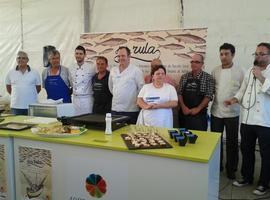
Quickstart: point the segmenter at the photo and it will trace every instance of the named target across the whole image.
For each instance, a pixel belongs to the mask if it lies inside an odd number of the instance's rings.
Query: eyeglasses
[[[268,55],[270,55],[268,52],[268,54],[264,53],[253,53],[252,55],[256,57],[260,56],[261,57]]]
[[[193,64],[199,64],[204,62],[198,61],[190,61],[191,64],[195,63]]]
[[[28,58],[26,57],[17,57],[17,59],[21,59],[26,60]]]

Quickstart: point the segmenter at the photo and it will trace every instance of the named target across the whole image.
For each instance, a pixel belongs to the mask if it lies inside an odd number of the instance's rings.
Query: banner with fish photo
[[[40,200],[51,200],[52,193],[51,178],[51,151],[46,149],[42,149],[27,147],[19,146],[19,167],[20,173],[21,195],[20,199],[27,200],[31,199]]]
[[[7,163],[6,159],[5,146],[6,145],[0,144],[0,200],[8,200],[7,197],[7,182],[6,169]]]
[[[206,46],[207,28],[195,28],[193,29],[181,29],[173,30],[130,32],[106,33],[93,34],[91,33],[81,34],[80,39],[81,45],[85,47],[87,56],[86,61],[89,62],[95,63],[97,56],[105,56],[108,60],[110,68],[118,65],[117,49],[121,46],[126,46],[130,48],[131,52],[131,62],[141,68],[145,75],[150,74],[151,69],[150,64],[153,59],[157,58],[161,60],[167,71],[167,74],[178,84],[182,74],[190,71],[190,64],[191,56],[195,54],[200,54],[205,56],[206,50]]]

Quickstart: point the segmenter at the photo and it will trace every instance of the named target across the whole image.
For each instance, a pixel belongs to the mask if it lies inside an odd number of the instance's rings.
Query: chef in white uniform
[[[144,84],[143,73],[140,68],[130,63],[131,56],[131,52],[129,48],[125,46],[120,46],[118,49],[119,66],[111,68],[108,83],[109,89],[113,96],[112,101],[112,115],[121,115],[130,117],[130,121],[132,124],[136,124],[139,112],[139,108],[137,105],[137,97],[139,92]]]
[[[76,115],[80,115],[90,113],[92,113],[93,103],[93,102],[92,79],[95,74],[95,69],[94,65],[89,64],[84,61],[85,60],[86,52],[84,47],[80,45],[76,47],[75,52],[75,58],[77,63],[73,66],[70,69],[72,79],[73,87],[73,99],[72,101],[74,105],[75,109]]]
[[[257,195],[263,195],[269,191],[270,175],[270,43],[261,43],[257,45],[255,53],[254,67],[249,68],[240,89],[234,97],[225,101],[225,105],[231,105],[237,103],[241,104],[241,116],[242,120],[240,129],[241,137],[241,142],[240,146],[242,155],[242,164],[241,171],[242,179],[233,182],[233,186],[241,187],[253,184],[254,178],[255,152],[256,142],[258,140],[259,149],[261,158],[261,169],[258,181],[258,187],[252,192]]]

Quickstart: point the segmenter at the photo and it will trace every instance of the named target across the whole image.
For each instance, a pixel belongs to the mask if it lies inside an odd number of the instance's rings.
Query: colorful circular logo
[[[105,181],[100,175],[96,174],[90,174],[86,179],[86,189],[88,192],[92,197],[101,198],[106,192],[106,183]]]

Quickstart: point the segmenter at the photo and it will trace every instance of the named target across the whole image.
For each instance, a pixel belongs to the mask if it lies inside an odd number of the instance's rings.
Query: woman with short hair
[[[151,126],[171,128],[173,127],[173,117],[172,108],[177,106],[178,102],[177,92],[173,86],[165,82],[166,70],[163,65],[157,65],[151,69],[152,83],[144,85],[140,92],[138,96],[137,103],[142,109],[137,120],[137,124],[143,124],[141,125]]]

